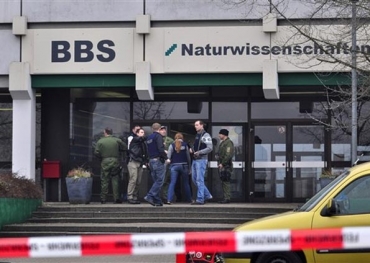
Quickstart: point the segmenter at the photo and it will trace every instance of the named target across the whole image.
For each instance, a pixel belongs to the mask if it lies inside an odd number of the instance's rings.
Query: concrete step
[[[107,204],[93,203],[85,205],[71,205],[68,203],[44,203],[32,216],[28,221],[22,224],[5,225],[0,232],[0,237],[24,237],[47,236],[82,235],[109,234],[148,233],[209,231],[230,230],[244,222],[274,214],[289,211],[296,207],[298,204],[248,204],[242,203],[220,204],[211,202],[201,206],[195,206],[185,203],[177,203],[160,207],[154,207],[146,203],[136,205],[132,205],[127,203],[119,204]]]
[[[296,204],[251,204],[239,203],[221,204],[210,202],[202,206],[196,206],[185,203],[177,203],[170,205],[165,205],[162,207],[153,207],[147,203],[142,203],[138,205],[132,205],[127,203],[119,204],[108,204],[92,203],[84,205],[71,205],[67,203],[46,203],[41,207],[39,208],[37,212],[44,212],[42,211],[53,212],[69,211],[82,212],[86,211],[115,212],[120,211],[125,212],[140,213],[149,212],[151,213],[156,211],[152,209],[160,209],[160,212],[187,211],[185,212],[211,212],[220,211],[232,213],[243,213],[247,212],[258,213],[270,213],[274,214],[286,211],[291,210],[297,206]]]
[[[200,217],[168,217],[162,216],[150,218],[148,217],[139,217],[136,215],[129,217],[99,217],[89,218],[88,221],[89,223],[100,224],[123,223],[132,223],[136,222],[147,223],[155,222],[182,223],[198,223],[221,224],[225,223],[232,224],[238,224],[255,219],[250,217],[249,218],[241,217],[233,218],[235,217],[204,217],[198,218]],[[55,217],[51,218],[31,218],[26,222],[33,223],[38,223],[42,224],[53,223],[74,223],[78,224],[87,222],[86,217],[68,217],[70,218],[62,217]]]
[[[118,234],[141,233],[157,233],[180,232],[193,232],[212,231],[231,230],[239,224],[222,224],[196,223],[152,223],[149,224],[145,223],[103,224],[83,223],[85,224],[65,223],[50,223],[41,225],[37,223],[29,223],[8,225],[4,227],[0,234],[1,237],[11,237],[52,236],[75,235],[108,234]]]
[[[133,211],[128,212],[112,211],[106,212],[98,211],[70,212],[66,211],[54,212],[42,211],[34,212],[31,219],[46,218],[91,218],[130,218],[134,217],[139,218],[160,218],[164,217],[169,218],[199,218],[200,213],[203,218],[211,218],[224,217],[241,218],[239,219],[248,218],[259,218],[263,216],[273,215],[274,213],[248,211],[243,213],[244,212],[238,212],[222,211],[217,210],[212,212],[194,211],[173,211],[163,211],[131,212]]]

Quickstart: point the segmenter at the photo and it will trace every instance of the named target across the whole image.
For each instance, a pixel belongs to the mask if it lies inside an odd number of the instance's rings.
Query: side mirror
[[[330,199],[327,204],[322,210],[320,214],[322,216],[331,216],[335,215],[339,213],[339,206],[335,199]]]

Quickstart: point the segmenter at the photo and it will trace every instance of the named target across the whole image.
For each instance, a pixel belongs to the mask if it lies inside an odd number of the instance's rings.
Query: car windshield
[[[295,210],[296,211],[309,211],[314,207],[315,207],[317,203],[321,201],[324,196],[326,196],[328,192],[332,190],[337,185],[346,177],[348,176],[350,172],[348,171],[346,171],[344,172],[336,178],[330,183],[322,189],[310,199],[303,205]]]

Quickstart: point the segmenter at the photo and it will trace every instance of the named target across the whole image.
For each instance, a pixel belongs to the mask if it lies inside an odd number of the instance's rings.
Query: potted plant
[[[8,171],[0,171],[0,231],[4,225],[10,224],[21,223],[26,221],[38,207],[42,205],[42,198],[43,194],[41,186],[31,179],[28,179],[15,173]]]
[[[332,171],[328,169],[324,169],[321,174],[319,179],[320,183],[321,189],[323,188],[336,178],[336,175],[331,172]]]
[[[91,198],[92,194],[92,184],[93,182],[92,173],[82,167],[78,167],[73,169],[69,171],[66,178],[66,183],[68,196],[70,204],[86,204],[90,203]]]

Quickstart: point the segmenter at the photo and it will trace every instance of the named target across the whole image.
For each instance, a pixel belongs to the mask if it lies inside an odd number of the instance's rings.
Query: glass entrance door
[[[287,125],[272,125],[270,126],[255,126],[253,130],[254,132],[254,147],[252,147],[252,173],[251,192],[252,200],[261,199],[267,200],[270,199],[277,199],[282,201],[286,201],[286,185],[285,183],[288,169],[287,164],[287,159],[286,155],[287,149]]]
[[[324,141],[324,129],[322,125],[300,124],[295,124],[290,122],[273,125],[255,125],[253,129],[254,141],[254,146],[251,158],[252,162],[252,178],[251,183],[252,195],[254,199],[288,202],[301,202],[311,197],[319,190],[318,180],[322,170],[325,166]]]
[[[292,190],[293,200],[302,201],[313,196],[320,188],[319,181],[319,177],[322,172],[322,169],[326,166],[324,150],[325,143],[324,142],[325,131],[323,126],[315,125],[293,125],[292,130],[292,153],[291,168],[293,183],[293,192]]]
[[[218,150],[218,147],[220,143],[218,136],[220,129],[227,129],[229,132],[229,138],[233,141],[235,149],[234,153],[233,164],[233,174],[231,178],[230,184],[231,192],[231,197],[232,201],[244,201],[245,192],[243,176],[245,172],[245,147],[243,133],[244,135],[244,125],[234,125],[212,126],[212,132],[211,130],[212,139],[214,143],[214,149],[212,153],[212,157],[209,163],[209,169],[211,176],[209,182],[211,184],[212,194],[215,200],[222,200],[223,196],[221,180],[219,178],[218,167],[217,162],[215,159],[215,154]]]

